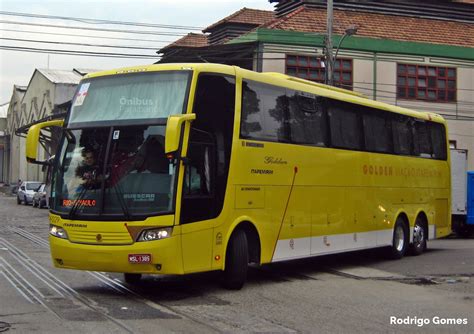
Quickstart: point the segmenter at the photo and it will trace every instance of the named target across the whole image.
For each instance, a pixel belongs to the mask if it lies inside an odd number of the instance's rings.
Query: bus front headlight
[[[143,241],[151,241],[158,240],[170,237],[172,232],[172,227],[167,227],[165,228],[149,229],[141,232],[137,240],[138,242]]]
[[[56,237],[64,239],[68,239],[68,237],[66,231],[61,227],[53,225],[50,225],[50,231],[49,229],[50,234]]]

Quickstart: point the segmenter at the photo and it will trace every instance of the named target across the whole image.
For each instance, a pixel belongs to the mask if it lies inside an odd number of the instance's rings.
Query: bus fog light
[[[151,241],[158,240],[170,237],[171,236],[172,228],[168,227],[166,228],[151,229],[142,231],[137,241]]]
[[[68,237],[66,231],[61,227],[53,225],[50,225],[50,234],[56,237],[64,239],[68,239]]]

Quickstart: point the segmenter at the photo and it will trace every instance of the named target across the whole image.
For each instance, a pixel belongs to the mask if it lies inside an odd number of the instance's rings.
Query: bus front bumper
[[[180,235],[165,239],[145,242],[139,242],[129,245],[93,245],[73,243],[66,239],[63,239],[52,236],[49,237],[52,259],[54,266],[58,268],[97,271],[128,273],[159,274],[183,274]],[[150,263],[130,263],[129,255],[150,255],[151,259]]]

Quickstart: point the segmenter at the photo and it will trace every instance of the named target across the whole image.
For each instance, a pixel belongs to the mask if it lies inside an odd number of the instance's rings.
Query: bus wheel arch
[[[249,263],[260,263],[260,238],[257,230],[253,224],[247,221],[244,221],[237,224],[232,231],[228,240],[225,254],[225,264],[223,276],[223,282],[225,287],[229,289],[236,290],[241,289],[246,280],[248,267]]]
[[[427,246],[427,241],[429,237],[428,220],[426,213],[423,211],[421,211],[417,214],[413,228],[413,239],[410,245],[410,250],[411,254],[416,256],[419,255],[425,251]]]
[[[234,234],[237,230],[241,229],[245,232],[248,243],[249,253],[249,263],[257,264],[261,264],[261,243],[260,234],[258,230],[254,224],[248,219],[244,219],[234,222],[229,230],[231,231],[228,236],[226,244],[226,254],[230,241]]]

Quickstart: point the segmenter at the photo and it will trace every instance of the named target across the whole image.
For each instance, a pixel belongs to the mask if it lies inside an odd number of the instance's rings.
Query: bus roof
[[[265,72],[261,73],[248,70],[235,66],[207,63],[169,63],[165,64],[153,64],[149,65],[128,67],[91,73],[87,74],[83,79],[122,74],[159,71],[186,70],[202,72],[213,72],[231,75],[237,75],[252,80],[302,91],[325,97],[356,104],[423,119],[442,123],[446,123],[443,117],[438,114],[430,112],[421,112],[370,99],[360,93],[299,78],[286,75],[281,73],[271,72]]]

